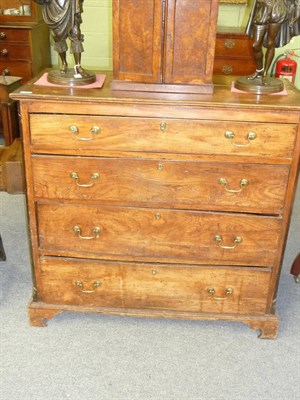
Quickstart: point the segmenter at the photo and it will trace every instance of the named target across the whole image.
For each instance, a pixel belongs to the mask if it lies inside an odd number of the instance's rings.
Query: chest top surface
[[[219,76],[214,78],[214,92],[211,94],[191,94],[169,93],[141,92],[119,91],[111,90],[110,86],[112,79],[112,74],[105,72],[106,78],[104,85],[101,89],[90,89],[70,87],[46,86],[40,86],[35,84],[38,78],[35,78],[16,90],[11,97],[22,102],[30,101],[30,104],[36,100],[58,104],[64,102],[80,103],[83,108],[87,107],[91,104],[112,103],[124,106],[133,104],[140,105],[152,105],[156,107],[164,106],[170,107],[195,108],[199,107],[212,108],[221,108],[246,109],[254,111],[261,109],[267,109],[271,111],[300,111],[300,91],[287,81],[285,84],[285,93],[273,95],[261,95],[249,94],[241,92],[233,92],[231,88],[233,80],[232,77],[223,77]]]

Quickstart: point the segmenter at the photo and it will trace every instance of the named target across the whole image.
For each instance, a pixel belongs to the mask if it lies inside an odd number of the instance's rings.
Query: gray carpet
[[[50,320],[47,328],[34,328],[29,326],[27,319],[27,304],[31,294],[31,282],[28,249],[24,216],[24,199],[22,195],[9,195],[0,192],[0,230],[7,256],[7,262],[0,262],[0,288],[1,369],[0,392],[2,400],[62,400],[66,399],[79,400],[149,400],[295,400],[299,398],[300,362],[299,330],[300,326],[300,286],[295,283],[289,272],[292,261],[300,249],[300,189],[298,192],[285,257],[277,307],[281,319],[278,340],[258,340],[255,332],[241,323],[165,320],[104,316],[93,314],[64,313]]]

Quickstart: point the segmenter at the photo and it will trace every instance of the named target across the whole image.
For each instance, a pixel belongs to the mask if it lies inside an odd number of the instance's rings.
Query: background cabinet
[[[3,136],[4,140],[4,144],[7,146],[11,145],[13,141],[19,134],[16,103],[9,98],[9,94],[20,86],[21,78],[15,77],[4,77],[0,76],[0,106],[1,104],[0,113],[0,137]]]
[[[15,0],[3,0],[1,3],[0,26],[0,74],[5,75],[20,76],[24,81],[28,80],[45,68],[51,66],[49,31],[43,20],[41,12],[41,7],[32,1],[28,0],[23,1]]]
[[[19,23],[30,22],[36,22],[42,20],[42,15],[41,8],[34,1],[30,0],[1,0],[0,9],[0,19],[1,23],[6,21],[10,23],[15,22]]]
[[[213,71],[215,75],[236,75],[243,76],[252,74],[256,68],[256,64],[254,59],[252,46],[253,42],[252,38],[244,33],[244,29],[236,28],[225,28],[219,27],[216,40],[214,67]]]
[[[39,73],[44,69],[51,66],[49,30],[43,20],[41,9],[36,3],[30,0],[1,0],[0,7],[0,75],[11,76],[14,82],[16,77],[22,78],[23,83]],[[18,134],[18,126],[16,109],[12,102],[8,102],[7,94],[10,90],[11,78],[2,83],[1,98],[1,107],[0,138],[4,136],[4,144],[8,146]]]

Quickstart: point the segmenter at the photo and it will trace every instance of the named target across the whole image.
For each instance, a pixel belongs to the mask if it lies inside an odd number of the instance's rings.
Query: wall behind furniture
[[[82,30],[85,38],[84,45],[85,51],[82,57],[82,65],[89,69],[108,70],[112,70],[112,0],[84,0],[84,8]],[[253,0],[250,0],[248,6],[244,5],[220,5],[219,12],[218,25],[228,27],[241,27],[245,29],[252,6]],[[296,53],[300,58],[300,35],[284,48],[277,49],[276,54],[280,54],[290,48],[299,49]],[[298,65],[298,69],[296,82],[296,86],[300,89],[300,60],[297,56]],[[58,54],[52,49],[52,61],[53,65],[58,65]],[[69,63],[73,66],[73,60],[69,55]]]

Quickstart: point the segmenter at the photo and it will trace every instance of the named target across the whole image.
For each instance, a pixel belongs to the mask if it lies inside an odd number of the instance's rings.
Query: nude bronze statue
[[[283,83],[277,82],[274,77],[271,81],[267,76],[267,74],[275,55],[275,48],[283,46],[289,42],[293,36],[300,34],[299,20],[300,14],[300,0],[255,0],[253,6],[246,29],[246,33],[252,36],[254,40],[253,45],[253,53],[257,68],[256,71],[245,79],[239,81],[246,91],[248,86],[249,91],[255,91],[254,86],[258,86],[258,91],[264,92],[273,91],[272,87],[259,88],[259,86],[275,86],[274,91],[280,91],[283,87]],[[263,47],[267,49],[264,57]],[[247,85],[246,79],[249,81]],[[251,87],[251,80],[253,84]]]
[[[54,42],[54,49],[58,52],[61,62],[60,72],[61,78],[70,74],[67,61],[67,49],[68,51],[67,39],[70,39],[70,51],[74,58],[75,64],[72,73],[72,77],[76,79],[85,78],[89,78],[90,74],[81,67],[81,55],[84,50],[83,45],[84,36],[81,32],[80,26],[82,21],[83,4],[84,0],[33,0],[42,5],[42,10],[44,21],[47,24],[51,31]],[[65,79],[62,79],[62,83],[64,83]]]

